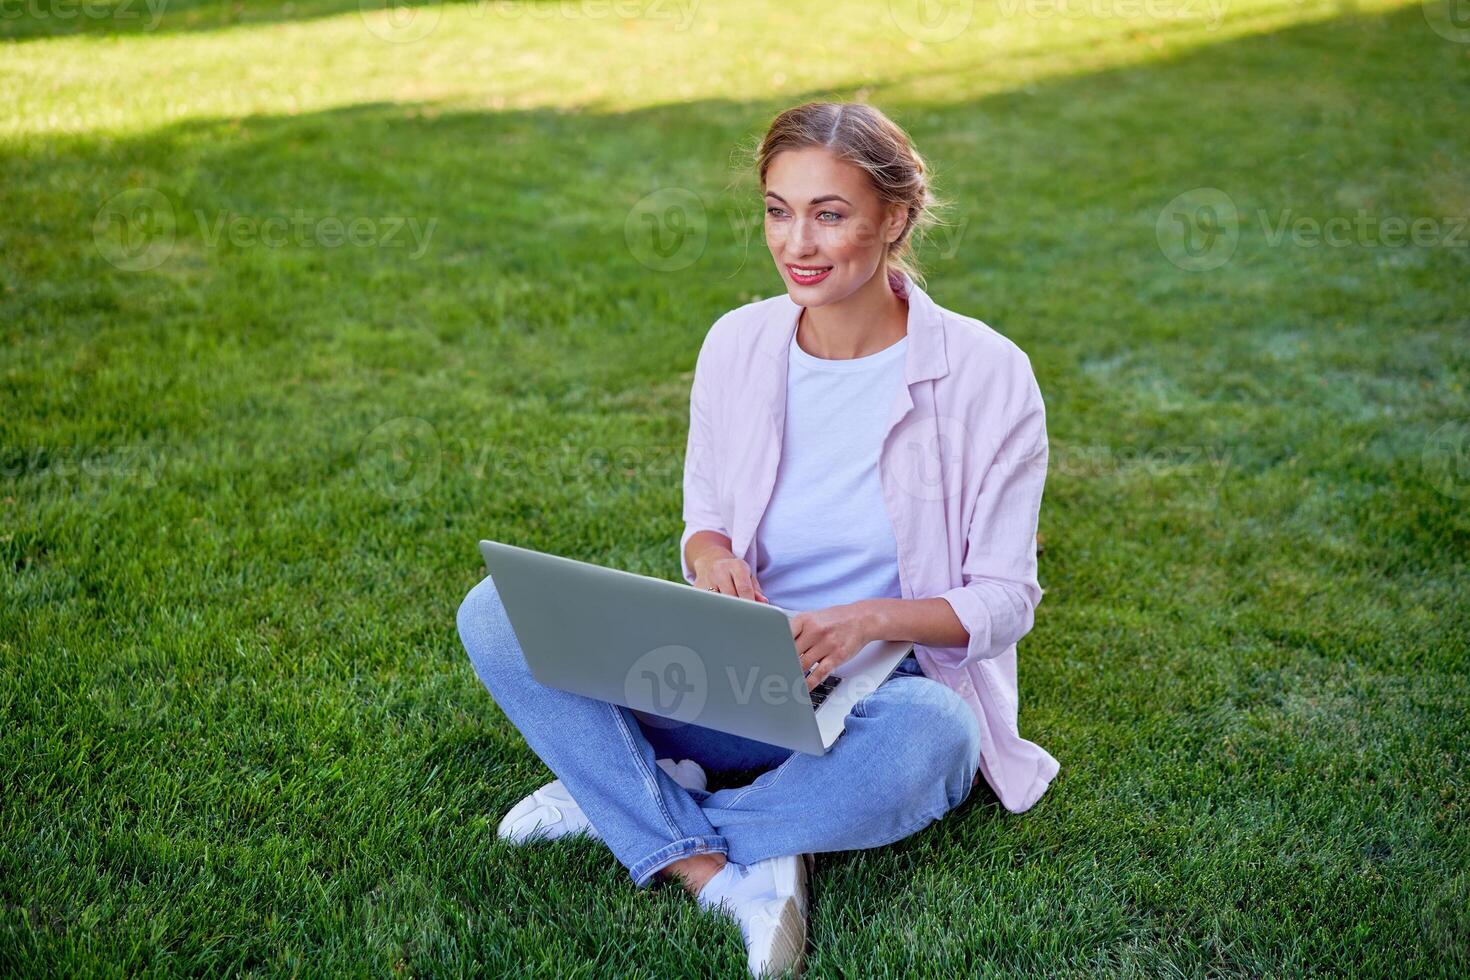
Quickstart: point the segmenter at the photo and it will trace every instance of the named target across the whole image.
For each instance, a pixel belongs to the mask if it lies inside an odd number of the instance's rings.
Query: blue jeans
[[[943,683],[924,677],[912,653],[889,679],[854,705],[843,734],[826,754],[817,757],[695,725],[646,725],[627,707],[545,686],[533,678],[491,578],[487,576],[465,596],[457,614],[458,631],[477,675],[538,757],[562,782],[638,887],[647,887],[667,864],[695,854],[718,853],[745,865],[774,856],[877,847],[914,834],[961,803],[969,794],[981,758],[978,720],[963,700]],[[710,771],[765,769],[748,785],[710,792],[685,790],[654,762],[666,758],[691,758]]]

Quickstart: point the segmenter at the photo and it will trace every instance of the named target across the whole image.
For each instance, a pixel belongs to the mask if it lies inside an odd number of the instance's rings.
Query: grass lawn
[[[909,129],[955,208],[923,253],[933,298],[984,320],[1028,351],[1047,400],[1053,462],[1042,512],[1044,601],[1021,651],[1022,731],[1059,757],[1062,773],[1033,811],[1012,817],[983,788],[943,820],[891,848],[819,856],[809,966],[812,975],[1249,974],[1465,975],[1470,969],[1470,211],[1470,52],[1428,3],[1279,0],[976,4],[958,37],[905,2],[849,4],[829,16],[781,3],[595,5],[473,2],[421,9],[415,21],[338,0],[149,6],[33,0],[0,11],[0,974],[663,975],[744,969],[738,934],[669,887],[638,893],[611,854],[588,840],[511,850],[495,840],[498,817],[548,774],[477,681],[455,634],[454,609],[483,572],[474,542],[486,536],[679,581],[680,481],[691,372],[704,332],[723,311],[783,288],[761,239],[755,183],[730,162],[780,109],[810,98],[868,98]]]

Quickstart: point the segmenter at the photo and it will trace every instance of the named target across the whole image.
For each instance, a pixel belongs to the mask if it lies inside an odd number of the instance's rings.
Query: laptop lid
[[[633,708],[647,723],[669,727],[694,724],[812,754],[823,754],[825,748],[790,632],[789,613],[771,605],[484,539],[478,545],[533,676],[546,685]]]

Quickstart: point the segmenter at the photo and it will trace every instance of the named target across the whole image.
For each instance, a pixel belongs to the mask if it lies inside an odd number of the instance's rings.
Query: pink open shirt
[[[879,460],[880,479],[896,542],[902,596],[907,599],[943,597],[970,634],[966,647],[914,646],[922,671],[957,692],[977,715],[982,735],[981,771],[1007,811],[1024,812],[1038,800],[1060,768],[1043,748],[1019,736],[1016,643],[1030,630],[1042,592],[1037,580],[1036,534],[1048,452],[1043,400],[1026,355],[1013,343],[978,320],[941,308],[907,275],[895,274],[890,281],[908,303],[905,383],[895,397]],[[733,552],[754,568],[759,563],[755,533],[773,489],[783,436],[788,349],[801,308],[784,293],[731,310],[714,322],[701,347],[695,369],[683,483],[685,527],[679,547],[684,576],[692,585],[695,577],[683,554],[689,537],[701,530],[714,530],[731,538]]]

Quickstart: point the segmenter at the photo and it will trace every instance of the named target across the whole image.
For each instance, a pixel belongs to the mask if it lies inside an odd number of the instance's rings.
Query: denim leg
[[[776,767],[787,759],[792,750],[689,723],[677,724],[661,718],[651,723],[640,717],[644,724],[644,731],[658,758],[691,759],[707,770],[718,771],[765,769]],[[709,792],[690,791],[696,800],[702,799]]]
[[[946,685],[921,675],[897,672],[852,708],[844,733],[823,757],[790,751],[776,767],[758,776],[750,785],[694,795],[715,832],[727,840],[727,859],[746,864],[778,855],[871,848],[896,841],[918,831],[960,804],[968,795],[981,758],[979,723],[966,703]],[[664,734],[672,740],[678,730]]]
[[[692,759],[708,770],[736,770],[769,769],[778,766],[790,756],[791,750],[782,747],[688,723],[680,723],[660,718],[649,718],[640,712],[635,711],[658,758]],[[895,669],[899,675],[908,674],[923,677],[922,669],[910,653]]]
[[[628,708],[543,685],[532,676],[491,577],[487,576],[467,594],[456,615],[459,633],[477,675],[538,757],[560,778],[619,861],[626,866],[638,888],[650,885],[656,872],[675,860],[699,853],[725,853],[728,846],[692,797],[656,764],[654,751]]]

